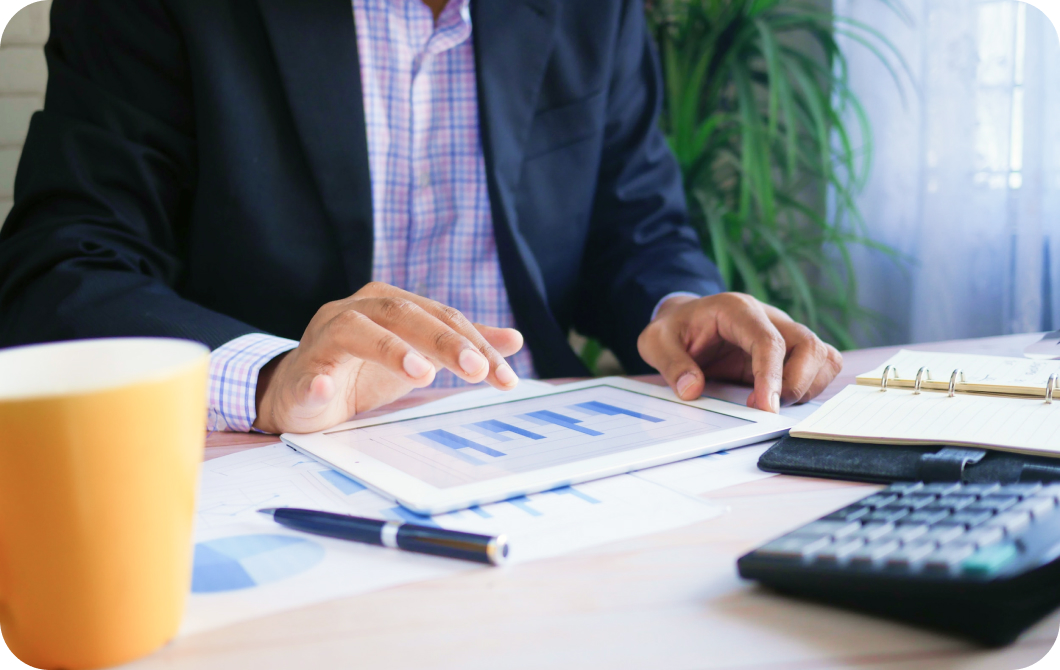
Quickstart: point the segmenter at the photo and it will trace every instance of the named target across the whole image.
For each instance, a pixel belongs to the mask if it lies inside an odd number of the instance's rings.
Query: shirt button
[[[430,174],[428,170],[424,169],[417,173],[416,182],[417,187],[422,189],[428,187],[430,184]]]

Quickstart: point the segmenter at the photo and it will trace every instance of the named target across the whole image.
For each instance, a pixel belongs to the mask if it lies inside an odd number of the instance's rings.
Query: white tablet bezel
[[[438,514],[634,471],[781,437],[799,421],[793,419],[710,398],[682,402],[669,388],[620,377],[608,377],[554,386],[535,384],[509,393],[492,395],[480,404],[462,402],[458,396],[373,418],[352,421],[321,432],[309,434],[285,434],[280,437],[286,444],[348,475],[369,488],[419,514]],[[437,488],[331,438],[328,433],[424,417],[442,413],[568,392],[597,386],[610,386],[746,420],[749,424],[635,449],[451,488]]]

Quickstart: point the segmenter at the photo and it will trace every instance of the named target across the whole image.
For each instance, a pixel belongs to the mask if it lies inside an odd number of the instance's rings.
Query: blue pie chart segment
[[[306,539],[285,535],[254,534],[221,538],[195,544],[192,583],[192,593],[214,593],[244,589],[285,579],[309,570],[323,559],[325,551],[321,545]]]

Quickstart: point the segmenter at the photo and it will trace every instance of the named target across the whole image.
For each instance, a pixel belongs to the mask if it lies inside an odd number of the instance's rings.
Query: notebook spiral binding
[[[1053,372],[1049,377],[1045,389],[1045,404],[1052,404],[1054,391],[1060,384],[1060,373]],[[948,388],[948,397],[955,397],[958,376],[961,383],[966,383],[965,374],[961,368],[956,368],[951,373]],[[887,364],[882,372],[880,392],[887,392],[888,381],[892,374],[895,380],[899,379],[899,374],[896,367]],[[921,392],[921,387],[924,380],[931,380],[931,371],[926,367],[921,367],[915,377],[913,394],[918,396]]]
[[[894,366],[888,365],[884,369],[881,378],[881,392],[887,392],[887,385],[889,374],[893,372],[895,381],[899,378],[898,370]]]
[[[923,379],[926,377],[927,381],[931,379],[930,370],[926,367],[921,367],[918,371],[915,380],[914,391],[914,395],[919,395]]]
[[[965,383],[966,379],[963,370],[959,368],[953,370],[950,378],[948,390],[948,397],[955,397],[955,390],[958,376],[959,374],[961,383]]]

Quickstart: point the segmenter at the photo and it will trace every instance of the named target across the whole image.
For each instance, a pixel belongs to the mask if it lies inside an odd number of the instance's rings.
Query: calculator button
[[[1041,482],[1029,482],[1025,483],[1010,484],[1002,486],[1000,493],[1006,495],[1025,497],[1035,494],[1043,488]]]
[[[849,536],[849,538],[860,538],[868,542],[874,541],[890,533],[895,527],[894,523],[887,522],[873,522],[865,524],[857,531]]]
[[[921,525],[899,525],[898,528],[885,536],[886,539],[894,539],[898,540],[904,544],[912,542],[925,535],[930,530],[927,525],[919,524]]]
[[[966,484],[961,487],[961,493],[964,495],[971,495],[984,496],[992,494],[996,492],[1002,487],[997,483],[989,483],[987,484]]]
[[[980,549],[961,563],[961,567],[964,573],[977,576],[990,576],[995,575],[1018,556],[1018,551],[1014,544],[1010,542]]]
[[[973,554],[976,550],[973,545],[955,545],[937,550],[925,558],[923,567],[926,572],[948,572],[957,567],[960,563]]]
[[[951,512],[947,509],[925,509],[913,512],[899,521],[900,524],[934,524],[950,516]]]
[[[1044,487],[1036,493],[1036,497],[1052,497],[1060,505],[1060,484],[1051,484]]]
[[[901,498],[900,504],[911,508],[917,510],[925,507],[934,504],[938,498],[933,495],[906,495]]]
[[[1036,495],[1025,500],[1011,508],[1009,512],[1029,512],[1036,521],[1052,513],[1056,510],[1056,501],[1050,497],[1040,497]]]
[[[770,542],[755,551],[756,555],[772,558],[799,560],[809,557],[828,546],[832,541],[827,537],[805,537],[788,535]]]
[[[865,567],[879,561],[900,548],[900,543],[896,540],[882,540],[867,544],[851,554],[849,558],[852,565]]]
[[[1005,534],[1010,536],[1017,534],[1027,528],[1031,522],[1031,516],[1029,512],[1007,512],[999,515],[990,520],[985,524],[984,528],[999,528],[1003,530]]]
[[[898,482],[891,484],[887,489],[883,490],[888,493],[893,493],[899,495],[906,495],[923,489],[924,485],[922,482]]]
[[[867,515],[872,511],[871,507],[855,504],[839,510],[822,518],[822,520],[828,520],[853,521],[862,518]]]
[[[952,525],[962,525],[969,528],[972,528],[981,524],[993,517],[992,513],[988,511],[960,511],[940,521],[939,524]]]
[[[1005,535],[1003,528],[985,526],[966,533],[961,537],[954,541],[955,544],[976,546],[974,547],[983,548],[997,543],[1004,539]]]
[[[958,483],[935,483],[925,485],[918,493],[928,494],[945,495],[961,490],[961,485]]]
[[[981,510],[990,511],[996,513],[1004,511],[1020,502],[1020,498],[1012,496],[1002,496],[992,495],[981,498],[979,501],[968,506],[965,510]]]
[[[814,558],[815,562],[824,564],[841,562],[864,545],[865,541],[860,538],[845,538],[845,539],[834,542],[818,552]]]
[[[925,535],[921,538],[921,541],[933,541],[941,545],[948,543],[962,536],[966,532],[963,526],[947,526],[943,525],[934,527]]]
[[[934,543],[911,543],[905,545],[899,550],[887,555],[885,562],[886,567],[891,569],[900,568],[906,569],[917,564],[926,557],[935,552],[936,548]]]
[[[931,507],[943,507],[954,510],[960,510],[978,501],[978,498],[974,496],[956,495],[944,496],[938,499]]]
[[[871,495],[861,500],[858,504],[871,506],[876,508],[892,504],[898,500],[899,496],[893,494],[881,493]]]
[[[833,521],[818,521],[808,524],[790,534],[794,536],[829,536],[835,538],[840,538],[855,532],[861,528],[860,522]]]
[[[909,509],[896,505],[890,505],[878,508],[869,514],[862,518],[863,521],[895,521],[909,515]]]

